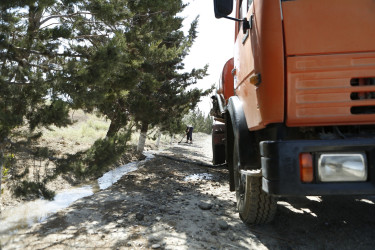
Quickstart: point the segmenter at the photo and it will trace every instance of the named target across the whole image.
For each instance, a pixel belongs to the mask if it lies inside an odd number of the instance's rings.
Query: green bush
[[[68,155],[66,158],[57,160],[57,173],[70,173],[74,174],[77,178],[86,178],[97,177],[107,171],[111,165],[115,164],[125,152],[127,147],[127,143],[130,138],[130,131],[122,134],[116,135],[112,137],[107,137],[102,139],[98,139],[89,150],[79,152],[73,155]]]
[[[25,181],[25,180],[21,182],[14,188],[14,194],[16,197],[20,197],[33,196],[42,197],[46,199],[51,200],[54,198],[55,194],[56,193],[46,188],[45,184],[41,182],[37,182]]]

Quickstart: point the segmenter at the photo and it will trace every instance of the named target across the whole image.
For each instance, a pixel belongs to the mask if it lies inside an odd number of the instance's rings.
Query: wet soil
[[[17,234],[0,243],[3,249],[71,249],[82,248],[105,249],[354,249],[372,249],[375,242],[375,197],[318,197],[284,198],[278,202],[278,211],[274,222],[261,226],[248,226],[244,225],[235,210],[236,205],[235,194],[229,191],[227,180],[228,174],[224,167],[208,167],[212,157],[210,136],[201,134],[193,144],[175,143],[170,148],[155,154],[155,158],[142,164],[139,169],[124,176],[113,186],[77,201],[67,208],[60,211],[46,220],[28,229],[20,230]],[[197,163],[187,163],[192,160]]]

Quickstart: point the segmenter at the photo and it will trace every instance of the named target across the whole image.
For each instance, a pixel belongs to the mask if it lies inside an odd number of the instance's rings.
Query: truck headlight
[[[321,182],[343,182],[366,181],[367,179],[367,162],[365,153],[324,153],[319,156],[318,161],[318,177]]]

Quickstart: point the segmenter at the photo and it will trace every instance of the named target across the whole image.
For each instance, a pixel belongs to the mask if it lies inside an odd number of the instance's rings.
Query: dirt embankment
[[[289,249],[372,249],[375,241],[373,237],[375,230],[375,197],[306,197],[297,199],[285,198],[278,202],[278,212],[274,222],[264,226],[248,227],[242,223],[235,210],[235,194],[228,191],[226,168],[214,168],[173,160],[157,155],[153,160],[144,163],[138,170],[127,175],[111,187],[86,198],[79,200],[69,207],[52,216],[44,222],[29,229],[21,231],[9,241],[0,243],[4,249],[24,248],[29,249],[73,249],[77,248],[120,249]],[[195,140],[194,144],[175,144],[170,149],[157,153],[210,164],[211,154],[210,136],[200,134]]]

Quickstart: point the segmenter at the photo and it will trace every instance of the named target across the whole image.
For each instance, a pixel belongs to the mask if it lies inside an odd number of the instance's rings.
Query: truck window
[[[237,13],[238,13],[238,17],[239,19],[243,19],[245,16],[246,18],[246,16],[251,4],[252,4],[253,0],[240,0],[240,2],[238,6],[239,6],[239,9]],[[238,25],[238,29],[237,32],[238,32],[241,26],[242,25]]]
[[[239,18],[241,19],[245,17],[246,17],[246,16],[251,4],[252,4],[253,0],[241,0],[240,3]]]

